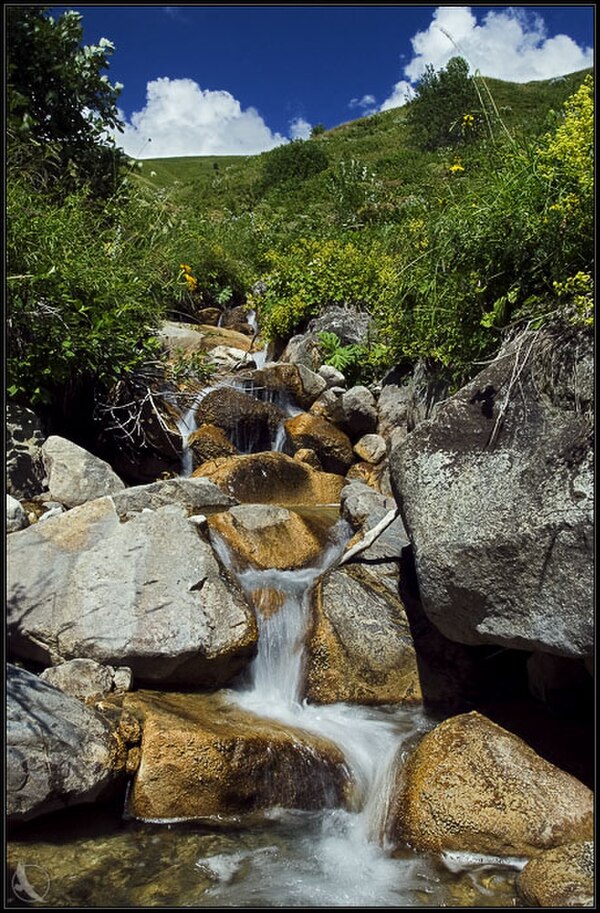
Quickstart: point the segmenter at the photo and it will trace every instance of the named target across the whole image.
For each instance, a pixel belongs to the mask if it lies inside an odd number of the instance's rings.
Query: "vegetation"
[[[561,319],[585,333],[593,320],[593,79],[590,72],[522,86],[469,76],[463,60],[456,58],[441,72],[426,71],[412,103],[325,131],[317,124],[309,140],[292,142],[255,157],[120,161],[104,130],[115,127],[117,91],[100,72],[107,67],[110,42],[93,49],[82,48],[79,15],[67,13],[55,21],[41,8],[12,7],[8,21],[9,120],[7,190],[8,317],[8,394],[27,403],[55,403],[85,378],[104,389],[158,354],[157,329],[169,315],[192,320],[202,308],[246,303],[255,308],[265,337],[284,341],[330,304],[350,304],[372,315],[375,333],[364,346],[343,347],[333,334],[320,334],[323,357],[359,380],[373,378],[395,364],[426,360],[458,385],[496,350],[504,335],[523,325]]]

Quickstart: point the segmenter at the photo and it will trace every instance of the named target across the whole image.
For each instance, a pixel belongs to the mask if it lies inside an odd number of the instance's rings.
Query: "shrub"
[[[267,338],[286,338],[328,305],[350,305],[374,313],[392,293],[396,279],[395,261],[377,244],[360,247],[354,244],[338,240],[303,239],[284,252],[272,251],[269,256],[270,269],[262,278],[264,293],[253,303],[257,309],[263,331]]]
[[[261,177],[259,184],[262,192],[279,185],[293,182],[301,182],[314,175],[319,173],[328,167],[328,157],[321,143],[308,140],[295,140],[287,144],[277,147],[266,154]]]
[[[417,143],[425,150],[432,150],[446,146],[453,146],[473,140],[477,136],[481,123],[481,116],[479,98],[473,79],[469,74],[469,66],[462,57],[454,57],[448,62],[447,67],[436,72],[432,65],[428,65],[416,88],[416,97],[410,102],[407,118]]]

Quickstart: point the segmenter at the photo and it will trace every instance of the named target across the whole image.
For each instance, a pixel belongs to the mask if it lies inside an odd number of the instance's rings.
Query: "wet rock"
[[[113,502],[120,519],[124,520],[144,510],[154,510],[171,505],[180,505],[189,515],[201,512],[206,515],[224,510],[236,503],[235,499],[223,493],[223,491],[207,479],[175,478],[159,481],[146,485],[130,487],[111,496]]]
[[[346,475],[347,481],[357,481],[366,484],[376,492],[382,494],[387,497],[393,497],[390,480],[389,467],[388,459],[386,459],[377,464],[373,464],[365,461],[360,461],[353,464]]]
[[[242,503],[272,503],[284,506],[329,504],[339,503],[340,493],[345,481],[341,476],[330,473],[318,472],[305,463],[301,463],[282,453],[269,452],[256,454],[236,456],[209,461],[201,466],[193,473],[193,477],[205,477]]]
[[[549,907],[585,907],[594,905],[594,880],[595,876],[594,857],[594,845],[592,841],[568,844],[546,851],[528,862],[517,878],[517,887],[522,899],[530,906]]]
[[[251,353],[246,349],[242,349],[238,347],[222,345],[218,345],[210,349],[210,361],[220,369],[229,370],[235,370],[242,369],[253,363]]]
[[[305,448],[312,449],[316,454],[325,471],[344,475],[350,467],[354,461],[352,445],[345,434],[325,419],[306,413],[302,413],[285,421],[285,429],[287,438],[286,447],[294,451]]]
[[[254,452],[269,451],[285,413],[273,403],[264,402],[238,389],[227,386],[222,386],[208,393],[201,401],[196,412],[196,419],[198,426],[206,423],[220,427],[237,450],[244,452]]]
[[[369,705],[420,701],[421,696],[414,648],[407,619],[400,598],[378,573],[358,564],[328,571],[318,583],[313,594],[313,622],[307,639],[305,696],[314,703],[334,703],[342,701]]]
[[[371,464],[379,464],[386,454],[386,445],[385,441],[380,435],[374,434],[366,434],[358,440],[354,447],[354,451],[359,459]]]
[[[32,410],[17,405],[13,403],[8,403],[6,409],[6,492],[19,501],[30,499],[42,492],[45,486],[45,473],[41,452],[44,436],[41,422]]]
[[[6,525],[7,533],[11,533],[23,529],[28,526],[30,522],[26,513],[20,502],[9,494],[6,495]]]
[[[51,497],[69,508],[77,506],[89,501],[124,489],[125,485],[108,464],[77,445],[60,436],[52,435],[43,443],[42,452],[44,463],[48,478],[48,487]]]
[[[310,448],[300,448],[294,453],[293,458],[298,461],[306,464],[318,471],[322,471],[323,467],[315,451]]]
[[[590,341],[549,330],[520,337],[472,382],[437,408],[435,417],[419,425],[390,455],[392,484],[414,547],[417,574],[425,613],[446,637],[467,644],[491,644],[581,658],[593,654],[593,474],[591,392],[578,385],[578,365],[590,359]],[[518,390],[513,381],[518,371]]]
[[[209,519],[209,527],[218,533],[238,557],[242,567],[248,564],[260,569],[295,569],[308,566],[317,561],[326,540],[328,523],[309,522],[286,508],[262,504],[244,504],[214,516]]]
[[[208,460],[234,455],[238,452],[236,448],[231,442],[223,429],[214,424],[205,423],[196,431],[190,435],[187,442],[193,453],[193,468],[195,468]]]
[[[265,365],[264,368],[253,371],[246,375],[242,374],[238,379],[246,384],[248,390],[257,393],[262,392],[264,398],[280,397],[283,401],[290,400],[296,403],[300,409],[307,410],[326,388],[326,381],[317,374],[303,365],[281,362]]]
[[[348,801],[350,782],[343,755],[337,746],[327,740],[241,710],[218,695],[189,695],[138,692],[124,697],[124,706],[143,719],[142,760],[128,798],[128,812],[134,817],[147,820],[236,817],[272,807],[315,809],[344,805]]]
[[[344,387],[333,386],[327,389],[315,400],[310,409],[311,414],[325,419],[340,428],[345,427],[345,414],[342,403],[342,397],[345,391]]]
[[[142,511],[122,523],[110,497],[87,503],[56,518],[13,534],[9,539],[8,563],[10,568],[8,634],[12,654],[50,665],[81,657],[116,666],[130,666],[137,680],[202,685],[226,682],[244,666],[255,649],[257,634],[255,616],[238,588],[216,561],[210,546],[177,505]]]
[[[171,359],[196,352],[207,352],[219,346],[227,346],[247,352],[250,344],[248,337],[241,333],[208,324],[192,324],[167,321],[163,325],[157,335],[163,342]]]
[[[475,711],[448,719],[426,735],[404,763],[399,765],[387,823],[387,833],[393,844],[399,846],[405,842],[420,851],[438,853],[448,849],[497,855],[533,856],[543,850],[591,838],[593,830],[593,794],[582,783],[540,757],[521,739]]]
[[[24,821],[67,806],[96,801],[120,774],[124,762],[122,749],[110,726],[93,710],[32,674],[9,664],[7,671],[7,811],[10,822]]]
[[[223,314],[221,309],[213,307],[203,308],[197,312],[198,323],[210,326],[217,326]]]

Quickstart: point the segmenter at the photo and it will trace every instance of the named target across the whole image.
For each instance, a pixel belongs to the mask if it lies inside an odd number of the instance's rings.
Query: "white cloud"
[[[368,116],[378,111],[379,110],[376,103],[376,98],[371,94],[367,94],[360,98],[352,98],[348,104],[349,108],[357,108],[361,110],[361,116]]]
[[[410,83],[404,80],[400,80],[394,87],[392,93],[380,106],[378,110],[383,111],[396,107],[400,107],[413,97],[415,93],[413,88]]]
[[[429,27],[411,38],[414,55],[403,71],[408,82],[402,80],[396,84],[392,93],[380,106],[380,111],[405,103],[404,88],[418,80],[428,64],[438,70],[445,67],[451,57],[461,55],[467,60],[473,73],[478,69],[482,75],[514,82],[548,79],[593,66],[593,49],[579,46],[568,35],[559,35],[549,38],[542,17],[532,9],[508,8],[488,11],[479,24],[471,7],[440,7],[435,10]]]
[[[132,114],[130,122],[125,122],[124,132],[115,134],[116,143],[129,155],[135,158],[153,158],[192,155],[254,155],[286,142],[287,138],[271,131],[254,108],[242,109],[240,104],[229,92],[222,90],[204,90],[193,80],[162,77],[147,83],[146,107]]]
[[[312,128],[311,124],[301,117],[298,117],[289,123],[289,127],[290,137],[293,139],[300,139],[304,140],[310,137]]]

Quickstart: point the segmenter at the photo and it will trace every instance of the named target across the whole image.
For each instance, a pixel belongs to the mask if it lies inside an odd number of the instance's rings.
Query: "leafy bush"
[[[7,336],[7,393],[30,403],[51,403],[65,387],[85,378],[106,385],[123,373],[127,373],[156,353],[158,346],[154,334],[164,313],[163,301],[176,291],[162,231],[164,214],[155,203],[142,200],[114,200],[102,205],[94,203],[86,189],[68,195],[61,204],[38,192],[26,181],[13,178],[7,187],[7,253],[8,259]]]
[[[328,305],[349,305],[373,312],[391,295],[396,279],[395,260],[383,252],[380,245],[362,246],[338,240],[303,239],[284,252],[272,251],[268,257],[270,269],[262,278],[264,293],[253,304],[257,309],[264,334],[268,338],[287,338],[310,318],[318,314]]]
[[[455,146],[475,139],[481,125],[482,116],[478,94],[472,77],[469,76],[469,66],[462,57],[454,57],[448,62],[447,67],[436,72],[432,65],[428,65],[416,88],[416,96],[410,103],[408,110],[408,121],[418,144],[425,150],[431,150],[447,146]]]
[[[111,84],[101,70],[108,69],[108,57],[114,49],[111,42],[102,38],[97,46],[82,46],[82,15],[73,11],[64,12],[56,20],[42,7],[14,5],[7,7],[7,87],[9,142],[9,156],[37,160],[37,166],[54,166],[53,173],[61,179],[52,186],[55,192],[68,191],[84,184],[92,187],[94,193],[104,195],[112,193],[117,186],[119,165],[124,161],[123,155],[107,137],[106,130],[120,125],[117,107],[120,86]]]
[[[319,173],[328,167],[328,157],[321,143],[308,140],[295,140],[290,143],[277,147],[269,152],[265,157],[260,183],[260,187],[263,192],[272,187],[291,182],[301,182],[314,175]]]

